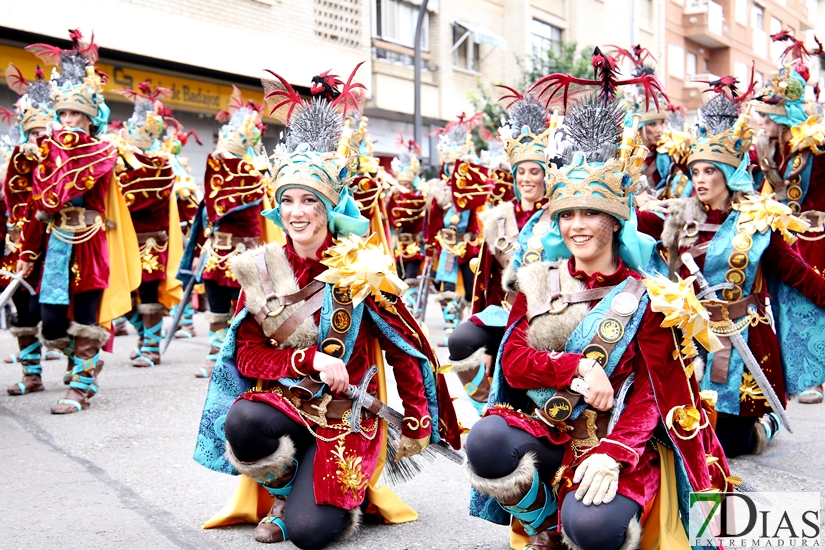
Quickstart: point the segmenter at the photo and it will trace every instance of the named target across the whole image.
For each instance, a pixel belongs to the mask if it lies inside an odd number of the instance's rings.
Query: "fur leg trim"
[[[502,287],[508,292],[518,292],[518,281],[512,257],[505,267],[502,274]]]
[[[95,325],[83,325],[75,322],[71,322],[67,332],[71,336],[97,340],[103,346],[108,340],[110,336],[110,332],[102,327]]]
[[[137,309],[139,313],[144,314],[148,314],[165,313],[165,305],[158,303],[148,303],[146,304],[137,304]]]
[[[475,351],[467,358],[460,360],[447,359],[447,364],[451,364],[455,372],[462,372],[475,369],[476,371],[483,360],[483,356],[487,353],[485,346]]]
[[[292,461],[295,455],[295,447],[293,442],[289,436],[285,435],[279,438],[279,445],[275,452],[268,456],[253,462],[243,462],[236,458],[228,441],[226,444],[225,456],[230,464],[240,473],[257,480],[261,479],[265,480],[268,475],[278,476],[282,474],[284,470]]]
[[[24,336],[39,336],[39,332],[38,327],[9,327],[10,334],[14,337],[17,338]]]
[[[627,528],[625,540],[619,550],[634,550],[639,549],[642,531],[639,521],[635,518],[631,518]],[[580,546],[576,545],[567,535],[562,526],[562,542],[571,550],[583,550]]]
[[[405,284],[410,288],[415,288],[419,287],[420,283],[420,280],[416,278],[408,278],[404,280]]]
[[[206,312],[204,315],[205,319],[209,324],[216,323],[228,323],[232,317],[231,313],[220,313]]]
[[[696,378],[697,382],[701,382],[703,378],[704,374],[705,366],[705,361],[699,357],[695,357],[692,362],[694,369],[694,374]]]
[[[67,336],[52,340],[50,340],[43,338],[41,333],[41,342],[44,348],[53,349],[61,351],[65,350],[72,342],[72,337]]]
[[[454,300],[458,302],[462,300],[463,296],[453,291],[445,291],[432,295],[432,298],[436,301],[440,303],[445,303]]]
[[[360,507],[356,507],[349,511],[348,518],[348,524],[342,532],[338,536],[335,541],[339,542],[345,541],[353,536],[360,530],[362,518],[362,511]]]
[[[463,467],[464,473],[473,488],[480,492],[491,496],[499,501],[512,499],[518,496],[522,496],[526,491],[525,487],[529,487],[533,480],[537,461],[535,453],[527,452],[520,460],[518,465],[514,471],[504,477],[492,479],[481,477],[474,473],[466,459]]]

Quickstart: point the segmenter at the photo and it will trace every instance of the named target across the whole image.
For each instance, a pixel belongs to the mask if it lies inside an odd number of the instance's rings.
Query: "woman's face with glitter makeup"
[[[616,218],[608,214],[595,210],[567,210],[560,213],[558,220],[560,232],[565,244],[575,259],[576,268],[591,274],[597,271],[603,273],[612,273],[617,267],[613,261],[614,256],[612,247],[614,233],[620,229],[620,223]]]
[[[300,188],[292,188],[284,191],[281,195],[279,204],[282,222],[292,240],[295,251],[302,257],[314,257],[315,253],[324,242],[328,234],[326,209],[324,204],[318,196],[311,192]]]
[[[715,210],[724,210],[730,197],[730,192],[727,187],[725,175],[718,167],[711,163],[702,161],[698,161],[691,165],[691,176],[697,196],[703,204]]]
[[[64,110],[59,113],[60,124],[67,128],[74,128],[82,130],[88,134],[91,134],[91,119],[86,114],[71,110]]]
[[[521,197],[522,201],[533,204],[540,201],[544,197],[545,189],[544,182],[545,172],[541,165],[535,162],[529,161],[523,161],[518,164],[516,171],[516,185]]]

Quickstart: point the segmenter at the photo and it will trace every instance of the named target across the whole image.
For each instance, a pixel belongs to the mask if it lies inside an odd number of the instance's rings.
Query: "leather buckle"
[[[807,232],[820,232],[825,231],[825,212],[817,211],[807,211],[803,213],[799,216],[809,222],[810,226]]]
[[[700,225],[696,221],[686,222],[684,229],[686,232],[686,236],[690,238],[696,237],[699,232],[698,226]]]
[[[400,242],[405,244],[409,244],[414,242],[414,237],[412,234],[408,233],[401,233],[398,237]]]
[[[72,206],[67,206],[59,211],[60,217],[58,228],[63,230],[72,231],[76,231],[86,229],[85,212],[85,208]]]
[[[442,241],[446,244],[452,246],[456,245],[457,239],[457,234],[455,230],[447,228],[444,228],[439,231]]]
[[[561,305],[558,307],[550,309],[547,313],[553,315],[557,315],[565,311],[568,307],[570,303],[563,301]],[[563,297],[563,293],[559,292],[554,292],[556,293],[552,293],[547,303],[552,306],[553,301],[559,298]]]
[[[212,233],[213,243],[213,248],[216,250],[232,250],[232,234],[225,232],[216,231]]]

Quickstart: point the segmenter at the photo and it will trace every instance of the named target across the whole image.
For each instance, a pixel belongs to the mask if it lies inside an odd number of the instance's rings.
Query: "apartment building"
[[[819,2],[815,0],[666,0],[666,45],[665,70],[661,72],[672,102],[696,110],[702,104],[702,92],[708,86],[693,80],[714,80],[721,76],[732,75],[739,79],[743,88],[747,87],[753,66],[755,80],[761,83],[778,67],[778,58],[786,45],[772,43],[769,36],[787,28],[799,37],[805,37],[810,45],[820,16]],[[812,81],[819,80],[819,64],[814,61],[812,65]]]
[[[364,63],[357,76],[369,89],[365,108],[378,155],[390,157],[397,153],[395,142],[398,131],[411,137],[413,110],[413,53],[415,25],[422,0],[111,0],[106,2],[41,0],[36,11],[18,9],[19,1],[0,1],[0,67],[5,68],[10,61],[20,66],[26,76],[32,77],[37,59],[22,48],[31,42],[45,41],[68,47],[67,28],[80,28],[88,37],[92,32],[101,49],[100,67],[111,77],[108,89],[133,88],[144,79],[174,89],[175,95],[166,101],[183,124],[198,131],[204,146],[190,142],[186,149],[196,176],[202,175],[206,155],[212,150],[218,127],[213,115],[226,106],[233,83],[239,86],[247,98],[262,103],[263,94],[259,83],[266,67],[279,73],[300,91],[305,92],[313,75],[330,68],[345,77],[359,61]],[[468,94],[477,91],[478,83],[515,83],[520,73],[514,56],[527,56],[535,49],[560,48],[562,41],[576,40],[580,45],[616,44],[625,47],[641,41],[661,63],[665,55],[665,14],[674,0],[428,0],[422,35],[422,113],[427,130],[472,110]],[[131,104],[116,94],[107,95],[115,119],[125,119],[131,115]],[[0,104],[10,106],[17,97],[2,85]],[[281,129],[271,124],[265,142],[271,149]],[[430,161],[430,140],[423,140],[425,162]]]

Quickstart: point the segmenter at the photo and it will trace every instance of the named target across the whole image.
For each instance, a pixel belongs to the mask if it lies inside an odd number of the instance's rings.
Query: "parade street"
[[[202,362],[207,343],[207,328],[200,315],[195,316],[198,338],[174,341],[158,367],[142,369],[131,367],[127,358],[135,337],[117,337],[115,354],[105,354],[100,395],[94,397],[90,411],[75,415],[50,415],[48,409],[65,392],[61,379],[65,361],[44,362],[46,391],[23,397],[0,396],[0,436],[3,442],[0,452],[0,549],[32,548],[141,548],[262,548],[252,538],[252,524],[205,530],[201,526],[229,500],[238,483],[237,478],[209,471],[191,460],[208,381],[193,378],[193,372]],[[417,522],[394,526],[365,526],[358,538],[332,547],[343,549],[508,549],[508,529],[467,516],[469,489],[459,466],[440,458],[414,480],[396,489],[399,495],[421,514]],[[782,432],[763,456],[732,460],[731,470],[764,490],[779,491],[825,490],[825,466],[818,458],[825,453],[825,427],[822,423],[823,405],[803,406],[793,401],[788,409],[795,433]],[[475,414],[455,375],[448,375],[460,420],[466,428],[473,424]],[[434,342],[441,338],[439,309],[433,302],[427,310]],[[7,331],[0,334],[0,350],[5,357],[15,348]],[[2,381],[12,384],[19,373],[18,366],[4,365]],[[442,361],[447,358],[446,348],[438,348]],[[277,548],[295,548],[288,541]]]

